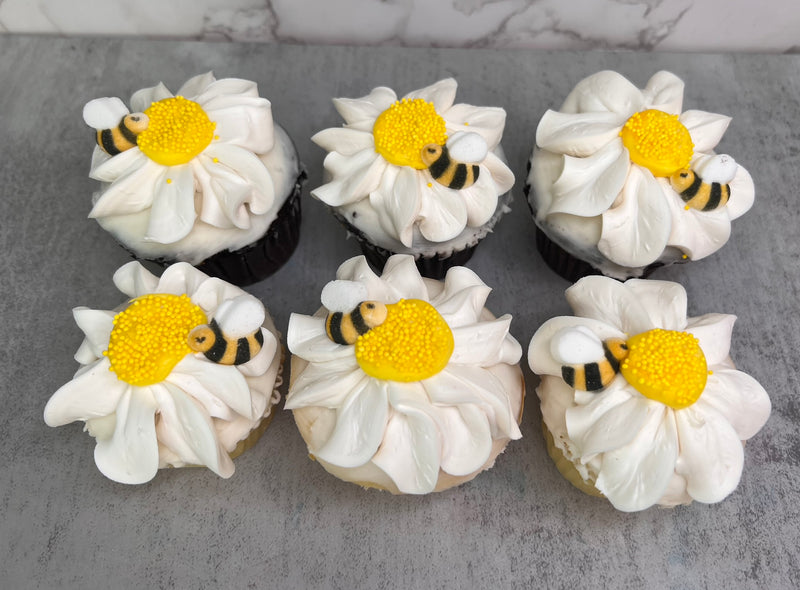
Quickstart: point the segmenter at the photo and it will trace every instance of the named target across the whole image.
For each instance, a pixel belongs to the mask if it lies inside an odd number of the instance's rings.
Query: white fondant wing
[[[451,158],[457,161],[467,163],[478,163],[484,160],[488,152],[488,145],[482,136],[473,132],[460,132],[455,133],[447,140],[446,144]]]
[[[583,326],[574,326],[576,327],[565,328],[556,333],[551,340],[551,355],[559,362],[565,364],[583,364],[602,360],[605,355],[601,340],[594,332]]]
[[[125,105],[121,99],[117,97],[105,97],[91,100],[84,106],[83,113],[83,117],[86,124],[98,130],[107,129],[118,125],[123,117],[130,113],[129,109]]]

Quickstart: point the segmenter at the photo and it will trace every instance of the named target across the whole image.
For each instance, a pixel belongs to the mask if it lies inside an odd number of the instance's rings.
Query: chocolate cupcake
[[[394,91],[385,87],[377,87],[367,96],[355,99],[334,99],[334,105],[345,121],[345,126],[325,129],[311,139],[329,152],[324,161],[326,183],[311,191],[312,196],[327,204],[337,218],[358,240],[363,252],[374,268],[380,271],[391,254],[412,254],[423,276],[441,279],[449,267],[466,263],[476,247],[508,209],[514,177],[507,166],[500,146],[506,115],[502,108],[454,104],[457,85],[454,79],[445,79],[398,99]]]
[[[558,111],[547,111],[538,125],[526,188],[528,200],[537,226],[537,245],[549,267],[572,282],[588,274],[601,274],[619,279],[645,276],[660,266],[701,259],[715,253],[730,237],[731,221],[745,213],[754,203],[754,185],[749,173],[729,156],[714,152],[730,122],[730,117],[697,110],[682,110],[684,83],[672,73],[662,71],[654,75],[642,90],[617,73],[605,70],[580,81]]]
[[[270,101],[259,96],[255,82],[238,79],[216,80],[210,72],[188,80],[174,96],[163,84],[137,91],[130,100],[130,109],[118,98],[92,99],[84,108],[84,121],[97,130],[97,143],[93,155],[90,176],[102,182],[101,189],[94,196],[90,215],[136,257],[165,265],[182,260],[239,286],[255,283],[276,271],[292,254],[299,238],[301,182],[304,178],[293,143],[282,128],[273,123]]]

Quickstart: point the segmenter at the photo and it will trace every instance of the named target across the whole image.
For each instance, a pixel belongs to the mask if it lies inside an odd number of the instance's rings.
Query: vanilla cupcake
[[[461,484],[491,466],[510,440],[521,438],[518,426],[523,406],[524,384],[519,364],[522,349],[509,332],[511,315],[496,318],[483,306],[491,290],[471,271],[463,267],[451,267],[444,282],[421,278],[411,255],[396,255],[388,259],[382,276],[375,275],[362,255],[340,265],[336,278],[322,290],[323,308],[313,316],[291,314],[287,342],[292,355],[291,384],[285,407],[293,411],[296,422],[311,454],[326,470],[343,480],[396,493],[424,494]]]
[[[114,311],[75,308],[72,314],[86,337],[74,357],[81,365],[73,380],[59,389],[49,400],[44,411],[45,422],[52,427],[80,420],[85,422],[85,430],[96,439],[95,462],[105,476],[120,483],[137,484],[152,480],[159,468],[204,465],[225,479],[234,474],[233,458],[253,445],[272,418],[274,405],[279,401],[281,354],[278,331],[260,301],[244,291],[217,278],[211,278],[184,262],[167,267],[160,279],[146,271],[138,262],[130,262],[114,273],[114,283],[130,300]]]
[[[238,79],[216,80],[210,72],[190,79],[174,95],[162,84],[135,92],[130,101],[130,109],[118,98],[92,99],[84,108],[84,121],[97,130],[97,144],[93,154],[90,176],[103,184],[94,196],[90,218],[94,218],[136,257],[166,264],[184,260],[208,273],[242,286],[253,283],[275,272],[292,254],[299,238],[301,169],[293,143],[283,129],[273,122],[270,101],[259,96],[255,82]]]
[[[329,152],[324,162],[326,184],[311,191],[312,195],[329,206],[334,214],[359,241],[364,254],[376,269],[381,269],[389,256],[396,253],[413,254],[422,273],[430,278],[442,278],[449,267],[466,263],[478,242],[484,238],[508,209],[514,177],[505,163],[500,143],[507,113],[501,108],[454,104],[457,85],[454,79],[446,79],[398,98],[394,91],[385,87],[377,87],[367,96],[356,99],[334,99],[334,105],[345,121],[345,126],[326,129],[313,136],[311,140]]]
[[[653,505],[672,506],[693,502],[713,503],[723,500],[738,486],[744,463],[743,442],[758,433],[772,410],[767,392],[751,377],[735,368],[729,354],[735,316],[715,313],[687,318],[687,292],[677,283],[632,279],[624,283],[605,277],[585,277],[565,292],[575,316],[553,318],[540,327],[530,343],[528,358],[531,369],[542,377],[538,390],[549,451],[563,476],[587,493],[604,496],[621,511],[640,511]]]
[[[570,281],[589,274],[602,274],[620,279],[647,276],[655,267],[705,258],[720,249],[729,239],[732,221],[746,212],[754,202],[754,184],[748,172],[731,157],[714,153],[731,120],[728,116],[695,110],[683,110],[683,82],[672,73],[662,71],[654,75],[642,90],[617,73],[604,70],[579,82],[558,111],[547,110],[538,126],[526,189],[537,227],[537,245],[549,267]]]

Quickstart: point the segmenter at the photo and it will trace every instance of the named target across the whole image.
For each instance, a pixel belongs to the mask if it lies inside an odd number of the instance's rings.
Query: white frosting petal
[[[693,406],[675,414],[681,450],[675,471],[686,479],[688,493],[693,499],[707,503],[719,502],[730,494],[736,487],[740,479],[744,460],[743,447],[731,424],[715,411],[708,408]]]
[[[421,206],[419,212],[419,230],[426,239],[436,242],[441,242],[449,240],[457,236],[466,225],[468,219],[466,204],[458,193],[437,183],[432,183],[430,190],[431,197],[421,199]]]
[[[646,399],[640,396],[632,395],[623,387],[617,386],[606,391],[594,394],[592,401],[585,405],[569,408],[566,413],[566,424],[572,440],[575,444],[578,453],[583,457],[589,457],[595,454],[612,451],[628,445],[643,426],[648,416],[652,411],[652,407]]]
[[[451,433],[449,437],[442,440],[441,469],[446,472],[456,476],[467,475],[479,469],[489,458],[492,447],[491,429],[486,414],[477,406],[465,404],[457,408],[447,407],[438,409],[439,422],[443,423],[442,430]]]
[[[332,181],[311,191],[312,196],[333,207],[353,202],[363,197],[379,187],[382,172],[389,166],[374,150],[367,149],[350,156],[345,156],[333,151],[327,155],[323,164],[327,173],[331,175]]]
[[[178,90],[177,95],[187,97],[194,97],[200,94],[205,89],[214,83],[216,79],[212,72],[211,71],[194,76],[185,82]]]
[[[547,214],[566,213],[586,217],[599,215],[610,208],[621,191],[628,176],[630,164],[627,150],[623,150],[621,140],[613,140],[588,157],[578,158],[564,156],[563,172],[553,186],[553,202]]]
[[[274,143],[274,129],[270,102],[266,99],[258,97],[249,97],[238,95],[229,95],[205,99],[201,96],[195,99],[206,112],[210,120],[216,124],[214,143],[218,142],[238,147],[257,154],[262,154],[272,150]]]
[[[624,287],[631,293],[633,297],[649,316],[652,325],[669,330],[682,330],[686,329],[688,303],[686,291],[680,284],[668,281],[630,279],[624,283]]]
[[[729,358],[732,330],[737,317],[729,314],[712,313],[692,318],[687,324],[685,330],[697,337],[709,367],[725,363]]]
[[[635,294],[622,283],[599,276],[589,276],[580,280],[566,291],[566,298],[576,315],[601,321],[614,327],[629,335],[634,335],[656,327],[650,316],[649,311],[642,306]]]
[[[726,419],[734,429],[739,440],[747,440],[753,437],[765,424],[771,411],[771,405],[769,397],[763,387],[752,377],[740,371],[716,366],[708,377],[706,389],[695,405],[706,413],[705,408],[712,408]]]
[[[661,255],[667,243],[671,228],[670,211],[666,202],[664,190],[651,173],[633,165],[629,170],[628,179],[615,205],[603,213],[603,226],[598,248],[604,255],[625,266],[635,267],[644,266],[653,262]]]
[[[422,177],[412,169],[389,165],[381,180],[379,189],[370,193],[369,197],[371,205],[379,214],[383,227],[398,237],[404,245],[411,246],[413,239],[414,222],[420,214],[423,188]]]
[[[503,160],[493,153],[489,152],[481,165],[481,169],[486,168],[491,176],[493,181],[497,188],[497,193],[502,195],[513,187],[515,180],[513,173]]]
[[[431,492],[435,487],[439,474],[441,446],[436,422],[432,416],[438,414],[438,410],[430,405],[420,385],[400,387],[390,382],[388,386],[390,401],[393,411],[386,426],[386,435],[398,441],[398,444],[383,444],[373,458],[373,463],[389,475],[402,493],[423,494]]]
[[[150,161],[141,151],[138,146],[124,151],[113,157],[108,156],[106,153],[98,149],[95,153],[99,152],[102,156],[97,158],[93,158],[93,161],[89,176],[94,179],[104,182],[113,182],[118,180],[123,176],[129,175],[142,168]]]
[[[672,477],[678,456],[678,435],[673,414],[669,412],[660,404],[652,402],[647,404],[648,415],[636,435],[628,445],[604,454],[601,468],[595,485],[611,502],[617,509],[628,512],[642,510],[656,503],[664,493]]]
[[[343,404],[349,392],[366,387],[367,376],[356,370],[356,363],[348,364],[312,363],[293,381],[291,390],[285,401],[285,409],[290,410],[298,408],[316,406],[335,409]]]
[[[376,118],[385,110],[391,106],[397,99],[395,92],[391,89],[386,87],[377,87],[370,92],[370,94],[364,97],[355,99],[343,98],[333,98],[333,104],[337,111],[342,117],[347,125],[352,125],[362,123],[369,123],[369,132]]]
[[[113,436],[108,440],[98,439],[94,454],[95,461],[98,468],[106,477],[120,483],[131,484],[145,483],[153,478],[158,470],[159,458],[154,416],[157,406],[152,394],[147,388],[128,388],[116,407],[116,422]]]
[[[456,344],[450,362],[454,364],[474,365],[488,367],[501,362],[509,364],[516,364],[520,359],[522,352],[521,347],[517,341],[509,335],[511,316],[507,314],[495,320],[476,323],[452,329]]]
[[[728,127],[731,121],[730,117],[714,113],[696,110],[688,110],[681,114],[679,118],[680,122],[689,130],[694,146],[695,153],[707,153],[712,151],[718,144]]]
[[[210,176],[214,178],[214,171],[224,167],[228,168],[227,173],[235,176],[244,187],[244,196],[240,199],[229,197],[222,191],[212,191],[213,196],[221,203],[236,203],[237,208],[246,205],[252,213],[258,215],[266,213],[272,207],[276,197],[274,183],[268,171],[264,166],[260,159],[251,152],[234,145],[219,144],[212,144],[197,161],[208,171]],[[208,196],[204,190],[204,201]],[[204,189],[213,189],[212,185]],[[214,162],[215,157],[218,161]]]
[[[134,167],[130,168],[104,191],[98,198],[89,214],[89,218],[101,218],[111,216],[122,216],[146,210],[152,205],[157,184],[166,180],[162,176],[156,164],[148,160],[135,159],[132,163]]]
[[[484,163],[480,165],[481,172],[476,182],[471,186],[460,191],[467,213],[466,223],[470,226],[480,226],[489,221],[497,210],[498,194],[502,194],[502,189],[498,188],[497,181],[509,177],[501,167],[508,168],[494,156],[490,157],[495,159],[494,172],[487,174],[486,161],[490,160],[488,155]],[[509,176],[513,185],[513,175]],[[496,177],[495,172],[500,172]]]
[[[345,128],[330,128],[321,131],[312,136],[311,140],[326,151],[331,152],[335,151],[346,156],[351,156],[363,150],[374,149],[374,139],[372,134],[362,131]]]
[[[615,113],[605,112],[591,112],[578,115],[561,113],[556,111],[548,110],[543,116],[537,128],[536,135],[536,144],[544,149],[576,157],[585,157],[593,154],[608,144],[618,139],[619,132],[626,119]]]
[[[363,380],[357,387],[350,391],[337,411],[336,424],[330,436],[319,450],[310,449],[314,454],[323,460],[342,467],[354,467],[362,465],[373,457],[381,443],[389,416],[388,395],[386,385],[370,380]]]
[[[415,99],[419,98],[428,102],[432,102],[437,113],[443,114],[453,106],[457,89],[457,82],[452,78],[448,78],[439,81],[427,87],[407,93],[404,98]]]
[[[731,220],[738,218],[749,210],[753,206],[755,193],[753,180],[748,171],[743,166],[739,165],[733,180],[729,184],[731,196],[726,207]]]
[[[186,165],[172,167],[163,171],[160,179],[156,181],[155,188],[148,227],[144,238],[167,244],[177,241],[186,236],[193,227],[196,216],[194,205],[194,181],[191,166]]]
[[[725,244],[730,236],[731,230],[730,217],[727,206],[710,211],[703,211],[693,208],[687,208],[682,200],[674,191],[668,190],[665,202],[670,209],[672,218],[676,220],[671,229],[668,244],[681,247],[692,260],[699,260],[715,252]]]
[[[672,114],[680,114],[682,109],[684,88],[684,82],[673,73],[665,71],[660,71],[651,77],[642,93],[645,102],[648,108],[660,110]]]
[[[133,298],[145,293],[154,292],[159,284],[159,279],[151,273],[142,265],[136,261],[131,261],[118,269],[113,276],[113,283],[120,291],[132,298]]]
[[[152,103],[169,98],[174,96],[161,81],[157,86],[141,89],[133,94],[130,101],[132,112],[142,112],[151,106]]]
[[[77,325],[85,333],[85,341],[91,352],[91,356],[87,362],[83,362],[79,359],[75,359],[84,364],[89,364],[95,360],[102,358],[103,354],[108,348],[110,332],[113,326],[114,312],[99,310],[93,310],[86,307],[78,307],[73,310],[73,317]]]
[[[343,361],[352,357],[352,352],[346,348],[330,340],[325,332],[325,317],[311,317],[294,313],[290,316],[287,333],[287,345],[292,353],[313,363],[337,360]],[[351,364],[355,364],[354,358]]]
[[[218,441],[211,418],[193,399],[174,386],[166,383],[162,386],[155,386],[151,388],[159,407],[160,419],[157,428],[160,442],[169,448],[186,462],[197,465],[204,465],[223,478],[228,478],[234,473],[234,465],[228,454]]]
[[[173,372],[193,376],[207,391],[212,392],[226,405],[239,414],[249,418],[255,418],[252,414],[250,391],[244,377],[234,365],[222,365],[211,362],[200,355],[187,355],[174,367]]]
[[[451,135],[456,132],[472,132],[477,133],[483,137],[489,150],[493,150],[500,143],[506,120],[506,113],[504,109],[495,107],[476,107],[464,104],[455,104],[445,114],[448,125],[448,132],[452,131]]]
[[[580,81],[566,98],[561,110],[566,113],[573,113],[610,112],[626,119],[636,112],[645,109],[644,98],[641,91],[619,73],[612,71],[601,71]]]
[[[389,258],[385,265],[381,276],[381,280],[388,285],[404,298],[409,299],[415,299],[428,300],[429,298],[426,286],[424,280],[416,269],[414,257],[406,255],[396,255]]]
[[[70,381],[57,390],[46,404],[44,412],[44,420],[50,426],[60,426],[78,420],[84,420],[108,415],[114,412],[122,397],[128,391],[129,386],[117,378],[116,374],[110,371],[110,362],[106,356],[95,362],[77,375]]]

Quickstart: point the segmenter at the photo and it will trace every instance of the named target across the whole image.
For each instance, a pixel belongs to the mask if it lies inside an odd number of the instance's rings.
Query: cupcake
[[[511,315],[496,318],[483,306],[490,290],[470,269],[452,267],[443,282],[422,278],[411,255],[395,255],[388,259],[381,277],[372,272],[364,255],[342,263],[333,282],[328,283],[321,293],[323,307],[313,316],[291,314],[287,340],[292,356],[291,383],[285,406],[291,410],[311,455],[329,472],[342,480],[399,494],[425,494],[462,484],[491,466],[510,440],[521,438],[519,427],[525,389],[520,367],[521,347],[509,333]]]
[[[236,287],[216,278],[211,278],[184,262],[168,267],[159,279],[134,260],[120,268],[113,277],[114,283],[130,299],[114,312],[78,307],[72,313],[86,337],[74,357],[82,365],[73,379],[54,393],[44,409],[44,422],[53,427],[80,420],[85,422],[85,430],[96,439],[95,462],[101,473],[119,483],[138,484],[150,481],[161,467],[205,466],[225,479],[235,472],[232,459],[254,444],[272,418],[274,406],[279,400],[281,349],[276,328],[260,301]]]
[[[163,265],[184,260],[210,274],[241,286],[259,281],[279,269],[295,249],[299,237],[301,170],[294,145],[284,130],[273,122],[270,101],[258,96],[256,83],[238,79],[216,80],[210,72],[188,80],[174,96],[163,84],[137,91],[131,98],[130,109],[118,98],[98,98],[84,106],[84,121],[98,132],[89,176],[102,182],[100,190],[94,194],[91,216],[137,258],[155,261]]]
[[[754,186],[749,173],[730,156],[713,152],[731,121],[729,117],[697,110],[682,111],[683,82],[670,72],[659,72],[640,90],[618,73],[604,70],[579,82],[558,111],[547,111],[538,125],[526,190],[537,227],[537,245],[549,267],[572,282],[591,273],[622,279],[646,276],[656,267],[705,258],[722,247],[731,235],[731,221],[745,213],[754,203]]]
[[[424,276],[441,279],[449,267],[467,263],[479,241],[485,237],[508,209],[514,177],[507,166],[500,146],[506,115],[502,108],[453,104],[458,83],[452,79],[445,79],[398,99],[394,91],[385,87],[378,87],[365,97],[356,99],[334,99],[334,105],[345,121],[345,126],[326,129],[313,136],[311,140],[329,152],[324,161],[326,184],[311,191],[312,195],[329,206],[336,217],[359,241],[362,251],[374,268],[380,271],[391,254],[412,254]]]
[[[734,315],[713,313],[687,318],[687,298],[684,288],[673,282],[632,279],[622,283],[606,277],[583,277],[565,293],[576,316],[552,318],[539,328],[529,345],[528,359],[531,369],[542,377],[538,392],[549,451],[563,475],[580,489],[606,497],[619,511],[641,511],[653,505],[672,506],[693,502],[713,503],[721,501],[738,486],[744,462],[743,442],[756,434],[768,419],[771,407],[766,391],[751,377],[735,368],[729,354]]]

